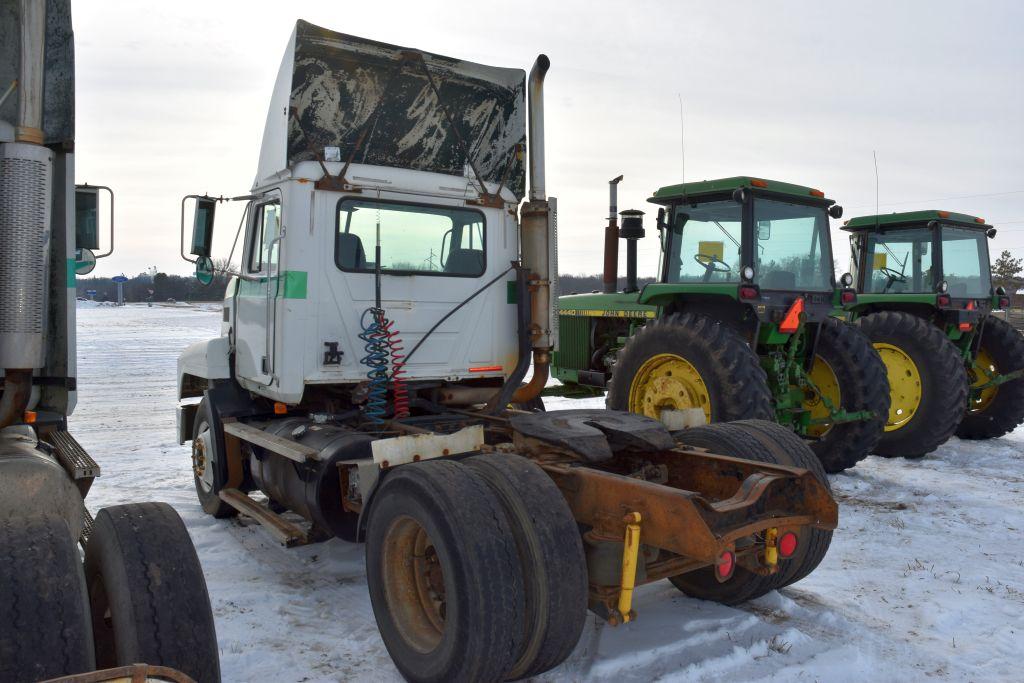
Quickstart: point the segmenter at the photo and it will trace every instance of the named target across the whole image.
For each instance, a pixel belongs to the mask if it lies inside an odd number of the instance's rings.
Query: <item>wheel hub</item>
[[[432,541],[418,521],[407,515],[395,519],[384,536],[381,569],[388,609],[397,630],[408,645],[419,652],[427,653],[438,647],[443,635],[447,610],[446,590],[442,563]]]
[[[910,356],[901,348],[891,344],[878,342],[872,345],[878,352],[885,366],[890,389],[890,410],[884,430],[888,432],[898,430],[910,422],[919,408],[922,397],[921,377],[917,366]]]
[[[710,395],[703,379],[691,362],[677,355],[665,353],[656,355],[645,361],[636,374],[630,387],[629,398],[629,411],[660,420],[662,410],[685,410],[699,407],[704,413],[705,421],[711,423]]]
[[[990,376],[998,375],[999,371],[994,361],[988,352],[982,348],[978,352],[973,365],[968,374],[972,383],[969,407],[969,412],[982,412],[990,406],[998,391],[998,385],[990,386],[983,389],[977,389],[990,381]]]
[[[214,485],[213,476],[213,469],[210,465],[209,458],[211,433],[209,429],[203,429],[193,441],[192,454],[193,471],[198,480],[200,481],[205,491],[209,492],[213,490]]]

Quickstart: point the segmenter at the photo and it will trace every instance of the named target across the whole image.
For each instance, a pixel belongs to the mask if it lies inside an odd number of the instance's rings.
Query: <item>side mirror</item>
[[[664,207],[660,207],[657,214],[656,225],[658,230],[664,230],[667,226],[664,219],[666,213]]]
[[[196,261],[195,275],[200,284],[207,286],[211,284],[214,278],[214,265],[210,256],[200,256]]]
[[[93,261],[97,258],[102,258],[111,254],[113,250],[114,208],[114,199],[112,190],[105,186],[94,186],[86,184],[75,186],[75,222],[76,250],[87,250],[92,253]],[[100,208],[99,193],[102,189],[109,194],[110,204],[110,246],[108,251],[100,254],[94,254],[100,247]]]
[[[212,243],[216,205],[217,200],[207,197],[197,198],[194,213],[191,254],[200,257],[209,257],[212,250]]]
[[[770,221],[759,221],[757,225],[756,236],[759,241],[765,241],[770,239],[771,233],[771,225]]]
[[[837,204],[835,204],[829,207],[828,212],[829,216],[835,219],[840,219],[843,215],[843,207]]]

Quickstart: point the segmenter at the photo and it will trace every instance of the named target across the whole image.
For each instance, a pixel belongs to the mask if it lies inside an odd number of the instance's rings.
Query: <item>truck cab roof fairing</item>
[[[257,186],[299,162],[316,160],[326,146],[340,148],[342,162],[427,171],[463,177],[470,161],[487,183],[503,183],[520,199],[525,191],[524,164],[517,146],[525,140],[525,71],[491,67],[364,39],[324,29],[300,20],[296,25],[279,70],[269,110],[256,181]]]

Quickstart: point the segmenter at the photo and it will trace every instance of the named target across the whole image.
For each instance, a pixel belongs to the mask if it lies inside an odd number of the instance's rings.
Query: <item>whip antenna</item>
[[[681,161],[681,183],[685,183],[685,142],[684,127],[683,104],[681,94],[677,92],[677,96],[679,104],[680,126]]]

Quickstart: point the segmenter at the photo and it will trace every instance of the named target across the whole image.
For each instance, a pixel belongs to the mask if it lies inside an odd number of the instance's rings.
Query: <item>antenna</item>
[[[876,210],[875,214],[876,220],[876,231],[879,223],[879,181],[877,157],[877,152],[873,149],[873,155],[875,175],[876,185]]]
[[[681,161],[681,183],[685,183],[685,145],[683,105],[681,94],[677,92],[677,96],[679,104],[680,126]]]

